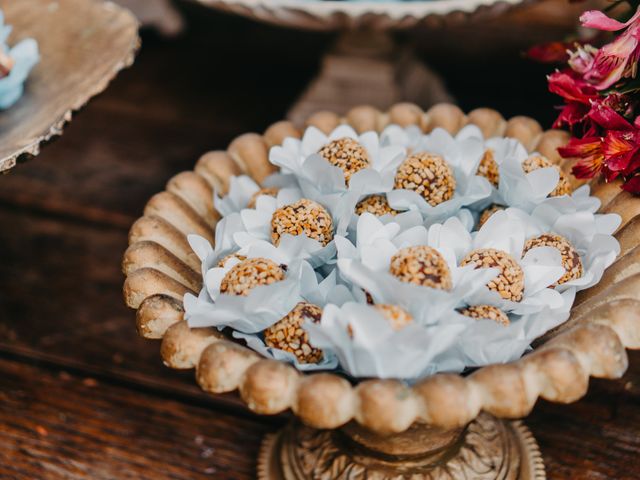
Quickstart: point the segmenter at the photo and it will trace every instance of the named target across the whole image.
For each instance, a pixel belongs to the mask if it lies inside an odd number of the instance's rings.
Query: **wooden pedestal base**
[[[354,106],[369,105],[385,110],[394,103],[405,101],[412,102],[425,109],[437,103],[453,101],[440,78],[415,57],[409,48],[396,45],[389,34],[383,32],[365,31],[355,31],[342,34],[337,43],[323,59],[320,73],[312,82],[288,113],[288,118],[296,124],[301,126],[311,114],[321,110],[328,110],[343,115]]]
[[[337,430],[318,430],[293,422],[279,432],[266,437],[263,443],[258,464],[258,480],[410,480],[463,479],[486,480],[544,480],[546,476],[537,444],[526,427],[520,422],[504,421],[484,413],[463,429],[441,430],[416,424],[404,433],[386,437],[376,436],[354,423]]]

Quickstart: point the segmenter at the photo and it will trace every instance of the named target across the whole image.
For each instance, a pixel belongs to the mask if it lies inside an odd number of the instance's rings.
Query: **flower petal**
[[[580,21],[584,27],[593,28],[606,31],[616,31],[624,28],[637,21],[640,16],[640,7],[636,12],[627,22],[623,23],[609,17],[602,12],[597,10],[592,10],[584,12],[580,17]]]

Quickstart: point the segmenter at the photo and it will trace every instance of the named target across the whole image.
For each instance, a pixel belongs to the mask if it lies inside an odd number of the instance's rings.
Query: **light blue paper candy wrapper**
[[[11,49],[6,42],[9,35],[13,27],[4,24],[4,15],[0,10],[0,46],[14,61],[13,67],[8,75],[0,80],[0,109],[7,109],[16,103],[21,96],[24,90],[24,84],[32,68],[39,60],[39,55],[37,43],[34,39],[29,38],[21,41]]]

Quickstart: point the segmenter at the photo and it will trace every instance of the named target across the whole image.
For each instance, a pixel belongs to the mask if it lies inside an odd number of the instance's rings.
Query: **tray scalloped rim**
[[[417,420],[441,427],[463,426],[484,410],[500,418],[519,418],[527,415],[539,397],[569,404],[587,393],[589,377],[620,378],[628,366],[625,348],[640,348],[640,274],[631,269],[624,275],[614,276],[607,287],[590,296],[588,290],[568,322],[544,339],[544,343],[514,363],[484,366],[469,375],[437,374],[410,386],[400,381],[375,379],[361,381],[354,385],[334,373],[302,374],[288,364],[260,357],[254,352],[225,338],[215,329],[190,329],[183,319],[182,294],[199,290],[199,263],[186,244],[185,235],[194,231],[211,237],[210,225],[216,218],[211,199],[212,189],[225,190],[231,175],[245,172],[259,181],[273,170],[267,158],[268,147],[280,143],[285,136],[301,133],[291,122],[283,121],[270,126],[263,135],[251,133],[235,138],[226,151],[210,152],[201,158],[193,171],[179,173],[168,182],[167,190],[151,197],[143,215],[130,230],[130,245],[122,260],[126,278],[123,291],[126,303],[137,310],[138,331],[146,338],[162,338],[161,353],[165,364],[173,368],[187,369],[196,367],[196,380],[204,390],[215,394],[238,389],[249,409],[261,414],[275,414],[290,409],[308,425],[319,428],[337,428],[353,419],[379,433],[402,432]],[[306,122],[327,132],[340,123],[349,123],[360,131],[372,128],[380,130],[388,123],[417,124],[426,132],[439,125],[453,133],[469,122],[478,125],[486,135],[502,135],[517,138],[531,151],[538,151],[557,162],[561,161],[555,149],[567,141],[568,133],[556,130],[543,131],[535,120],[520,116],[505,120],[499,113],[489,109],[478,109],[466,115],[453,105],[440,104],[423,113],[416,105],[397,104],[384,114],[371,107],[357,107],[342,118],[329,112],[318,112]],[[624,192],[616,196],[614,211],[624,212],[623,223],[636,230],[625,236],[624,255],[615,263],[622,266],[639,261],[632,248],[639,244],[640,220],[640,199],[629,197]],[[613,198],[610,185],[593,182],[593,194],[602,198]],[[565,171],[571,167],[571,161],[559,164]]]
[[[444,0],[422,1],[388,1],[378,2],[366,1],[358,2],[346,1],[298,0],[196,0],[207,6],[257,19],[278,25],[317,30],[333,30],[358,26],[365,26],[375,28],[408,28],[414,26],[428,18],[435,18],[444,21],[448,18],[463,14],[468,20],[480,15],[493,16],[513,6],[535,0]]]

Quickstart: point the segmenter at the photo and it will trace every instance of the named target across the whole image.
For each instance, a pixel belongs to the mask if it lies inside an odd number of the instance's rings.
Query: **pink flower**
[[[569,58],[570,53],[569,52],[570,48],[575,45],[571,42],[566,42],[556,41],[532,46],[525,53],[526,57],[538,62],[545,63],[565,63]]]
[[[602,151],[603,141],[603,137],[586,137],[581,139],[575,138],[571,138],[568,144],[564,147],[558,148],[559,154],[565,158],[576,158],[581,159],[572,167],[572,172],[576,178],[583,179],[592,178],[601,171],[604,165],[605,158]]]
[[[617,31],[625,28],[637,22],[640,17],[640,7],[636,12],[627,22],[623,23],[606,16],[602,11],[594,10],[586,11],[581,15],[580,20],[583,26],[605,31]]]
[[[609,181],[620,175],[628,175],[640,167],[640,116],[633,125],[604,102],[594,102],[588,116],[594,125],[592,132],[603,131],[600,135],[586,135],[583,139],[572,138],[566,146],[558,149],[561,156],[567,158],[576,158],[580,159],[572,170],[574,175],[578,178],[591,178],[602,171]]]
[[[599,49],[591,61],[586,62],[580,67],[583,71],[584,79],[593,85],[597,90],[605,90],[623,78],[635,76],[637,68],[638,59],[640,55],[639,41],[640,37],[640,6],[636,12],[627,22],[623,23],[608,17],[600,11],[587,11],[579,18],[584,26],[607,31],[617,31],[627,29],[612,42]]]
[[[637,168],[638,160],[637,154],[640,149],[639,139],[640,135],[637,129],[609,131],[604,139],[602,150],[606,161],[607,170],[610,172],[609,177],[614,177],[621,173],[625,174],[630,173]]]
[[[606,130],[629,130],[635,128],[627,120],[614,109],[616,105],[616,96],[612,95],[605,97],[600,97],[597,101],[592,104],[592,107],[589,113],[589,118],[595,123]]]
[[[582,46],[578,45],[575,51],[569,53],[568,63],[572,70],[582,75],[591,69],[594,63],[595,55],[598,51],[598,49],[588,44]]]
[[[640,175],[636,175],[634,176],[633,176],[625,182],[622,186],[623,189],[629,192],[637,195],[640,194]]]
[[[591,103],[598,98],[598,93],[595,88],[576,76],[571,70],[560,71],[555,72],[548,77],[549,87],[549,91],[562,97],[566,103],[553,125],[554,129],[563,125],[571,127],[584,121],[591,109]]]

